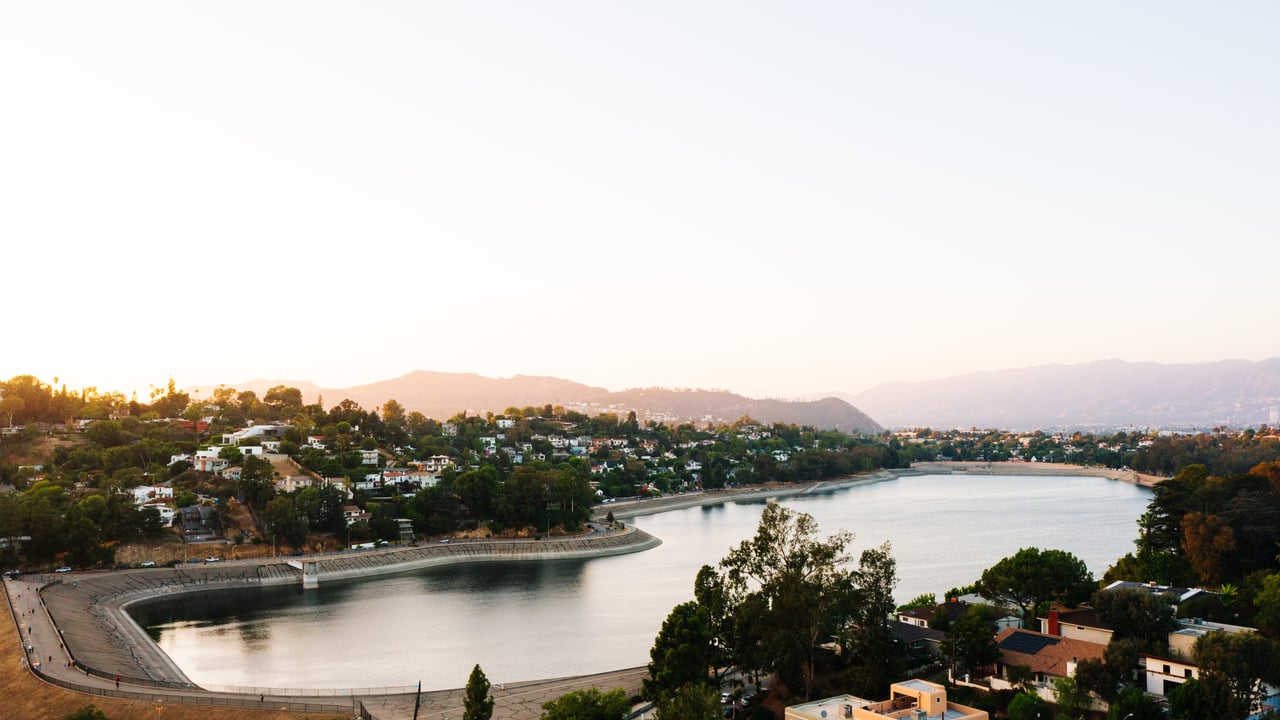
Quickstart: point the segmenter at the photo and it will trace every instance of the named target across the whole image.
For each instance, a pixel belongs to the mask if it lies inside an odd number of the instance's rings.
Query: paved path
[[[112,678],[89,674],[74,665],[75,658],[68,651],[38,588],[53,580],[82,583],[79,578],[93,578],[72,573],[65,576],[29,576],[23,579],[5,579],[5,587],[32,669],[58,684],[94,694],[169,702],[253,708],[274,708],[310,712],[333,712],[343,714],[352,710],[358,698],[376,720],[406,720],[412,717],[416,697],[413,693],[355,697],[343,696],[250,695],[228,692],[210,692],[198,687],[158,687],[133,683],[125,676],[119,684]],[[604,691],[622,687],[630,697],[639,694],[645,671],[642,667],[587,676],[506,684],[492,687],[496,720],[535,720],[540,717],[543,703],[575,690],[596,687]],[[74,652],[102,658],[120,654],[121,639],[141,655],[140,665],[155,664],[158,676],[170,678],[174,672],[185,679],[164,653],[146,639],[111,637],[111,627],[91,628],[94,622],[110,625],[84,611],[73,619],[86,627],[78,627],[73,645]],[[423,692],[418,717],[424,720],[462,717],[462,689]],[[146,654],[153,650],[158,659]]]
[[[594,687],[606,692],[621,686],[629,697],[639,694],[643,678],[648,674],[644,668],[633,668],[594,675],[551,680],[509,683],[504,686],[493,686],[490,691],[495,700],[494,719],[499,720],[536,720],[541,717],[543,703],[553,700],[569,692]],[[459,720],[463,713],[463,689],[424,692],[418,716],[421,720]],[[367,708],[378,720],[394,720],[413,717],[414,695],[404,695],[363,699]]]

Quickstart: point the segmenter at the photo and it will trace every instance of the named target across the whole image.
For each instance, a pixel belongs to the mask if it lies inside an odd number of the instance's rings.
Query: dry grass
[[[156,720],[157,712],[153,703],[85,695],[46,684],[21,667],[21,651],[11,615],[6,607],[0,625],[0,654],[9,670],[0,673],[0,720],[58,720],[87,704],[94,704],[112,720]],[[332,714],[308,714],[284,711],[166,704],[160,714],[161,720],[266,720],[329,719],[337,717]]]

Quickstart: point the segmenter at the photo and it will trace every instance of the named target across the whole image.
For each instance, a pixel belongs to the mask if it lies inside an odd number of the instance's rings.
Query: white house
[[[193,468],[198,471],[219,474],[230,465],[229,461],[223,458],[206,456],[193,458]]]
[[[377,465],[379,456],[379,452],[375,449],[373,450],[361,450],[361,463],[365,465]]]
[[[161,503],[150,503],[142,506],[140,509],[144,509],[153,508],[160,514],[161,522],[165,525],[171,525],[176,514],[175,508]]]
[[[275,480],[274,485],[277,491],[283,493],[291,493],[301,489],[313,486],[313,480],[310,476],[302,475],[293,475]]]
[[[1141,654],[1139,663],[1144,667],[1146,693],[1164,697],[1174,688],[1190,679],[1199,679],[1198,665],[1184,660],[1176,660],[1160,656]]]
[[[160,499],[172,499],[174,495],[173,487],[159,486],[140,486],[131,489],[134,505],[143,505],[149,502]]]

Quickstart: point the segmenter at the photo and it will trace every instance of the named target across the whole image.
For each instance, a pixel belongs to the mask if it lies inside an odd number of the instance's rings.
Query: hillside
[[[490,378],[474,374],[415,371],[399,378],[347,388],[321,388],[311,383],[262,380],[230,385],[238,390],[252,390],[261,395],[269,388],[282,384],[301,389],[306,403],[322,397],[326,408],[348,398],[367,410],[376,408],[393,398],[409,411],[418,411],[431,418],[446,419],[462,411],[474,414],[499,413],[509,407],[557,405],[589,414],[606,411],[622,414],[634,410],[640,416],[670,420],[730,422],[746,415],[764,423],[783,422],[855,433],[878,433],[883,428],[873,419],[842,399],[832,397],[811,401],[790,401],[749,398],[723,391],[646,388],[617,392],[557,378],[519,375],[508,378]],[[192,388],[196,396],[208,397],[213,387]]]
[[[1137,363],[1113,360],[1071,365],[1051,365],[962,375],[929,382],[883,384],[854,395],[840,395],[890,427],[996,427],[1006,429],[1139,428],[1189,429],[1231,425],[1258,425],[1271,421],[1271,408],[1280,407],[1280,357],[1257,362],[1234,360],[1188,364]]]

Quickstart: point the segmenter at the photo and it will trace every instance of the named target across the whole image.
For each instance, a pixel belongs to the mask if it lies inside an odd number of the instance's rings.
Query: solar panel
[[[1025,633],[1012,633],[998,644],[999,648],[1013,652],[1034,655],[1047,646],[1059,643],[1059,638]]]

